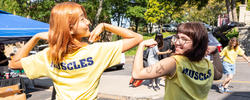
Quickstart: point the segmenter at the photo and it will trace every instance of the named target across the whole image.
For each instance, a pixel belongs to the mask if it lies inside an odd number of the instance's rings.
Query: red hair
[[[49,24],[50,24],[49,35],[48,39],[49,45],[49,49],[48,54],[49,58],[54,64],[58,64],[63,58],[65,55],[69,53],[69,51],[78,49],[82,46],[79,45],[79,43],[75,43],[73,40],[74,37],[70,34],[70,32],[73,28],[73,26],[79,22],[80,13],[81,15],[82,11],[86,19],[87,17],[84,7],[76,3],[72,2],[63,2],[65,3],[60,3],[53,7],[52,11],[51,12]]]

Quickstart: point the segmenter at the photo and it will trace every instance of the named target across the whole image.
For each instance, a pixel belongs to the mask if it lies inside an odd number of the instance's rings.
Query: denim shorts
[[[232,64],[225,61],[223,61],[223,73],[226,74],[235,74],[236,71],[235,64]]]

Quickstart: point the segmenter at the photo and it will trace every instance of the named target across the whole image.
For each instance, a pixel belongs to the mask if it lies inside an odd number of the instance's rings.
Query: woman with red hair
[[[57,94],[56,98],[59,99],[71,100],[82,99],[96,99],[97,95],[98,86],[100,78],[105,69],[120,62],[121,53],[126,51],[132,48],[141,42],[143,39],[141,35],[124,28],[113,26],[109,24],[105,23],[99,24],[91,33],[89,30],[89,26],[90,22],[87,18],[87,15],[83,6],[73,2],[65,2],[56,5],[51,11],[50,22],[49,21],[50,27],[49,32],[39,33],[34,36],[21,48],[10,62],[9,67],[16,69],[21,69],[23,68],[28,78],[32,79],[46,76],[47,77],[51,78],[54,84]],[[123,39],[118,41],[112,42],[96,43],[90,44],[81,41],[83,37],[88,37],[90,42],[93,42],[100,36],[98,35],[104,31],[108,31],[113,33],[122,37]],[[34,55],[28,56],[30,51],[40,39],[48,40],[49,47],[38,53]]]

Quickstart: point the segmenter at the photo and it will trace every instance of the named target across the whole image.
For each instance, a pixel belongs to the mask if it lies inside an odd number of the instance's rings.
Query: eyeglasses
[[[192,42],[190,40],[186,40],[182,38],[181,38],[177,35],[173,35],[172,40],[171,38],[171,42],[176,43],[178,41],[180,45],[183,45],[189,42]]]

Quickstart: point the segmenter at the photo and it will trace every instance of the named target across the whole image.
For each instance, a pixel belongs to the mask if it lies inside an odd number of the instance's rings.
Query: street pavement
[[[137,87],[130,87],[129,85],[129,81],[131,77],[131,76],[133,57],[126,57],[126,63],[123,68],[123,69],[120,70],[112,69],[109,70],[104,72],[102,76],[100,82],[99,86],[100,84],[98,95],[98,100],[163,100],[164,96],[164,86],[160,86],[160,90],[154,90],[153,88],[149,88],[146,83],[149,81],[144,81],[141,86]],[[236,65],[237,70],[232,82],[229,87],[234,92],[230,93],[226,93],[222,94],[218,92],[218,90],[217,85],[221,83],[225,76],[220,80],[216,81],[213,82],[213,84],[212,88],[211,88],[208,96],[208,100],[250,100],[250,80],[249,76],[250,76],[249,70],[250,72],[250,67],[248,63],[244,62],[241,57],[238,57]],[[51,80],[45,77],[46,78],[41,78],[33,80],[33,82],[35,86],[35,88],[31,89],[27,89],[27,94],[28,100],[51,100],[52,88],[52,84]],[[27,78],[26,80],[25,78],[26,83],[30,83]],[[29,84],[26,85],[30,86]]]

